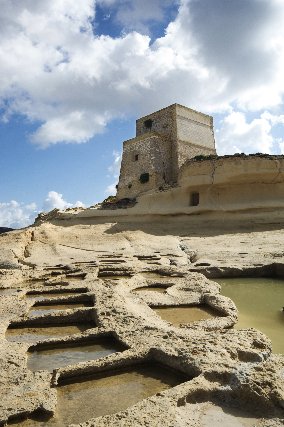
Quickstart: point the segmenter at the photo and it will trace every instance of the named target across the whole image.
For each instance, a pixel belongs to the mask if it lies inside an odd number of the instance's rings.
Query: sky
[[[76,206],[90,206],[115,193],[115,185],[118,181],[122,142],[135,136],[135,119],[174,103],[181,104],[213,116],[217,151],[219,155],[239,152],[256,153],[284,154],[284,4],[282,0],[50,0],[0,0],[0,226],[16,228],[30,225],[39,212]]]

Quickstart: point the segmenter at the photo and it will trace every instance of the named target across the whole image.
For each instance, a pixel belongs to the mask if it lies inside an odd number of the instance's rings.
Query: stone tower
[[[178,104],[174,104],[170,106],[141,118],[136,121],[136,137],[124,142],[122,160],[117,195],[118,199],[127,198],[133,198],[142,193],[154,189],[158,189],[166,184],[172,185],[177,182],[179,170],[185,161],[198,155],[203,155],[216,154],[215,143],[213,129],[213,118],[209,116]]]

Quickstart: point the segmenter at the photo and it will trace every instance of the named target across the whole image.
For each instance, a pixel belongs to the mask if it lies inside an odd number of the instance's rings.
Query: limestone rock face
[[[46,425],[116,426],[215,427],[225,426],[240,427],[278,427],[283,424],[284,412],[284,355],[273,354],[270,340],[261,332],[252,328],[239,330],[234,327],[239,317],[235,302],[225,296],[213,277],[261,274],[284,275],[283,224],[270,213],[260,221],[244,216],[222,218],[206,216],[193,220],[183,216],[145,217],[122,219],[118,217],[90,217],[74,211],[66,213],[54,212],[27,229],[4,234],[0,237],[0,361],[1,373],[0,426],[18,417],[29,418],[21,426],[26,427],[41,425],[31,418],[52,416]],[[173,385],[146,395],[119,408],[120,392],[114,397],[109,396],[101,413],[97,411],[96,400],[85,399],[84,410],[75,403],[62,405],[62,386],[79,384],[84,394],[84,381],[94,378],[109,378],[119,372],[133,369],[142,365],[171,372],[183,379]],[[118,346],[113,353],[85,361],[71,360],[67,364],[42,370],[32,370],[30,356],[35,351],[81,347],[106,337],[114,339]],[[179,320],[179,309],[190,310],[191,306],[198,311],[189,321]],[[176,309],[177,317],[165,320],[162,309]]]

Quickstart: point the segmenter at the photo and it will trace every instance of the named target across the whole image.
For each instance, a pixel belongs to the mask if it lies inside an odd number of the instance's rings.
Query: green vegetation
[[[142,175],[141,173],[139,180],[141,181],[139,182],[143,184],[149,181],[149,173],[144,173]]]

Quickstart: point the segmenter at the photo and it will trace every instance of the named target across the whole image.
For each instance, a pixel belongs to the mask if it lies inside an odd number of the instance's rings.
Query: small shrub
[[[108,196],[102,203],[104,204],[105,203],[116,203],[116,196]]]
[[[207,155],[200,154],[202,155],[198,155],[193,158],[193,160],[198,161],[206,160],[210,160],[217,159],[218,157],[218,156],[213,154]]]
[[[142,183],[143,184],[148,182],[149,180],[149,173],[144,173],[142,174],[141,174],[139,179],[140,183]]]
[[[198,155],[193,158],[193,159],[197,161],[204,160],[206,159],[206,156],[204,155]]]

